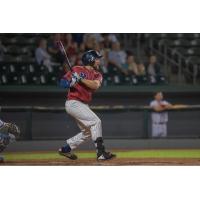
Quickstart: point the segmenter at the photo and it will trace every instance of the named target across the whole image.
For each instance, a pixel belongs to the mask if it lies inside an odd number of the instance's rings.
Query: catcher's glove
[[[17,138],[19,138],[20,134],[20,130],[18,126],[16,124],[12,123],[4,123],[4,124],[0,129],[0,131],[1,133],[10,134],[8,133],[12,134]]]

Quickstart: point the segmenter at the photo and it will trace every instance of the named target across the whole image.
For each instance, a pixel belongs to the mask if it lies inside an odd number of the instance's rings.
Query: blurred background
[[[0,34],[0,104],[1,108],[0,117],[6,121],[13,121],[21,127],[22,133],[21,140],[30,140],[63,139],[72,136],[79,131],[74,122],[65,112],[64,107],[66,96],[66,91],[58,87],[58,82],[64,73],[62,65],[63,59],[58,50],[56,43],[59,40],[63,41],[67,53],[70,59],[71,65],[82,65],[81,58],[83,52],[92,49],[99,51],[103,56],[101,63],[101,71],[104,78],[102,88],[95,94],[92,104],[94,110],[102,120],[103,124],[103,134],[106,139],[151,139],[151,127],[150,112],[139,106],[148,105],[153,98],[154,92],[158,91],[162,91],[166,100],[173,104],[181,104],[198,105],[200,100],[200,33],[193,33],[113,33],[59,33],[49,34],[32,33],[4,34]],[[199,121],[200,117],[200,110],[197,108],[169,112],[168,134],[167,138],[200,138],[200,133]]]

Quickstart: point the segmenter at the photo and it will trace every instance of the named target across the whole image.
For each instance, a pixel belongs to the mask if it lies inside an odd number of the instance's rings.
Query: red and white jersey
[[[152,112],[151,114],[152,122],[158,124],[163,123],[167,123],[168,121],[168,112],[166,111],[164,112]],[[160,106],[162,107],[170,104],[170,103],[164,100],[160,101],[154,100],[150,102],[150,107]]]
[[[70,100],[77,100],[85,103],[89,103],[92,99],[92,93],[95,92],[95,91],[89,88],[82,83],[77,83],[77,84],[70,88],[68,92],[67,99]],[[72,68],[72,72],[71,71],[65,74],[64,78],[68,80],[71,80],[72,73],[74,72],[78,73],[81,76],[88,80],[99,80],[102,84],[102,74],[99,72],[93,69],[88,69],[82,66],[75,66]]]

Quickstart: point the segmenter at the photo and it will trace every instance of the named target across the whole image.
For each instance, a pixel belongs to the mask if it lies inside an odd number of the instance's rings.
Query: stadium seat
[[[40,80],[37,73],[32,73],[34,74],[28,74],[24,75],[26,78],[28,84],[31,85],[39,85],[40,84]]]
[[[118,74],[118,69],[117,68],[110,65],[106,68],[108,69],[108,73],[112,75],[114,74]]]
[[[124,81],[125,86],[126,85],[130,85],[131,81],[131,77],[129,76],[125,76]]]
[[[133,85],[138,85],[139,81],[138,82],[138,77],[134,75],[133,75],[131,76],[130,77],[130,83]]]
[[[166,34],[165,37],[171,39],[178,39],[183,37],[183,34],[181,33],[168,33],[170,34]]]
[[[12,55],[20,55],[21,53],[21,51],[19,50],[21,50],[18,46],[14,45],[9,46],[7,48],[7,52],[5,53]]]
[[[160,39],[158,42],[159,46],[164,45],[162,44],[166,44],[169,45],[171,42],[172,41],[168,38],[166,39]]]
[[[14,56],[8,55],[4,55],[3,58],[4,62],[9,63],[16,62],[16,57]]]
[[[7,83],[9,85],[18,85],[20,80],[19,77],[18,73],[11,73],[6,75]]]
[[[147,84],[147,79],[148,81],[147,76],[143,75],[141,76],[137,76],[138,83],[143,85],[146,84]]]
[[[31,58],[33,57],[26,55],[22,55],[17,57],[17,62],[28,63],[34,63],[35,62],[35,58]]]
[[[183,56],[188,54],[187,51],[187,49],[183,47],[175,47],[177,48],[173,48],[172,53],[172,55],[174,55],[178,53],[179,54],[183,55]]]
[[[113,84],[112,79],[113,78],[109,76],[105,76],[103,80],[103,85],[105,86],[112,85]]]
[[[45,76],[46,84],[49,85],[57,85],[58,81],[58,77],[56,75],[52,74],[46,74]]]
[[[0,66],[0,74],[6,74],[10,72],[9,69],[9,65],[4,63],[1,63]]]
[[[121,85],[121,77],[120,76],[116,74],[116,75],[113,76],[113,81],[114,85]]]
[[[20,76],[20,83],[23,85],[27,85],[28,83],[27,76],[23,74]]]
[[[36,43],[36,39],[37,38],[34,37],[26,39],[26,41],[25,41],[27,45],[35,45]]]
[[[15,45],[16,43],[16,37],[8,37],[8,35],[4,36],[2,36],[1,40],[4,45]]]
[[[189,40],[194,39],[194,34],[192,33],[180,33],[181,37],[178,38],[183,38]]]
[[[162,84],[166,84],[166,80],[164,76],[160,76],[160,75],[156,77],[156,80],[157,84],[162,85]]]
[[[39,83],[42,85],[46,85],[47,81],[45,76],[44,75],[40,75],[39,79]]]
[[[196,40],[192,40],[190,43],[190,45],[194,47],[195,46],[199,46],[200,48],[200,39],[194,39]]]
[[[1,84],[3,85],[7,85],[8,83],[8,82],[7,78],[5,74],[1,74],[0,79]]]
[[[195,64],[200,64],[200,57],[196,56],[191,56],[187,58],[186,61],[188,64],[189,62]]]
[[[22,47],[21,50],[21,54],[31,55],[31,48],[26,46],[24,47]]]
[[[200,38],[200,33],[195,33],[193,34],[194,38]]]
[[[155,35],[152,37],[157,38],[168,38],[168,34],[166,33],[157,33],[152,35]]]
[[[189,47],[190,46],[190,42],[188,40],[182,39],[179,39],[171,41],[170,46],[173,47],[182,47],[180,46],[185,47]]]
[[[187,54],[190,56],[200,56],[200,48],[191,48],[187,50]]]
[[[19,35],[19,36],[16,37],[16,42],[18,45],[22,45],[27,44],[26,39],[27,41],[27,38]]]

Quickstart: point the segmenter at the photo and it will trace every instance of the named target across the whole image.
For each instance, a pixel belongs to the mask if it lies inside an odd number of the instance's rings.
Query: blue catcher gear
[[[18,138],[19,138],[20,134],[20,130],[18,126],[16,124],[10,123],[6,123],[0,120],[0,152],[4,151],[4,150],[9,144],[13,142]],[[5,161],[4,160],[4,159],[1,155],[0,157],[0,163]]]
[[[82,62],[84,65],[88,65],[93,66],[93,65],[95,61],[95,59],[98,59],[102,57],[102,55],[98,52],[94,50],[90,50],[86,52],[85,52],[82,57]]]
[[[0,133],[0,152],[1,152],[7,147],[10,142],[11,138],[9,134]]]

